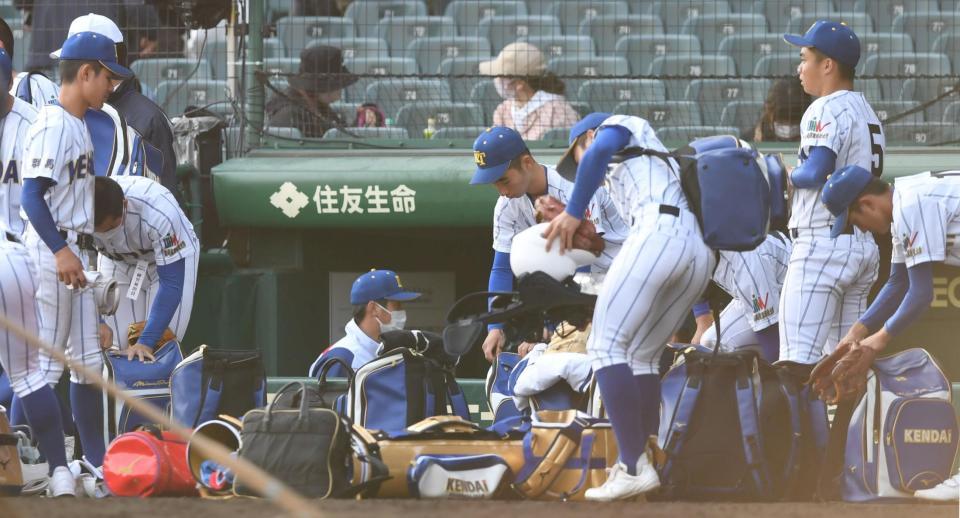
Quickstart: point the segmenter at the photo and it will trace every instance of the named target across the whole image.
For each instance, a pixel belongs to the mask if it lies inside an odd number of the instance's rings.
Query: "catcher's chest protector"
[[[914,491],[933,487],[952,475],[951,468],[958,448],[958,428],[956,412],[951,402],[951,385],[932,356],[923,349],[911,349],[876,361],[868,376],[866,390],[853,412],[846,439],[843,496],[845,500],[857,502],[912,498]]]

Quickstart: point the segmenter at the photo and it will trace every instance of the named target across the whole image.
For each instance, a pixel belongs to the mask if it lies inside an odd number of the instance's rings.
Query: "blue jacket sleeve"
[[[346,347],[334,347],[321,354],[315,362],[311,365],[308,375],[312,378],[319,378],[321,368],[326,361],[332,358],[337,358],[352,366],[354,355]],[[328,372],[328,377],[333,378],[348,378],[350,373],[346,372],[342,365],[334,364]]]
[[[185,274],[185,258],[170,264],[157,266],[160,286],[154,300],[144,329],[138,342],[154,347],[162,336],[163,332],[167,329],[174,314],[181,301]]]
[[[46,191],[56,183],[51,178],[28,178],[24,180],[20,203],[33,227],[49,249],[54,253],[67,246],[66,242],[59,232],[44,198]]]
[[[903,299],[909,285],[907,275],[907,269],[905,263],[892,263],[891,271],[887,281],[867,310],[859,320],[866,328],[872,332],[880,328],[882,324],[894,314]]]
[[[631,137],[630,131],[621,126],[608,126],[600,129],[590,147],[582,158],[577,170],[574,189],[566,206],[565,212],[578,219],[582,219],[590,200],[603,181],[609,163],[614,154],[628,145]]]
[[[836,167],[836,154],[829,148],[822,146],[812,147],[809,157],[798,167],[791,172],[791,179],[794,185],[799,188],[820,188],[825,184],[827,177],[835,171]]]
[[[923,313],[929,306],[933,299],[933,262],[925,262],[909,268],[907,273],[909,285],[907,292],[895,314],[886,322],[885,327],[888,333],[895,336],[901,333]]]
[[[497,251],[495,254],[488,282],[488,291],[511,291],[513,288],[513,274],[510,265],[510,254]],[[501,329],[504,324],[492,324],[488,326],[488,330],[495,329]]]

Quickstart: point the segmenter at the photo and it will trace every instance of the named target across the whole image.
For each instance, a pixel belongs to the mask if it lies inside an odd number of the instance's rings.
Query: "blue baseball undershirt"
[[[795,187],[809,189],[816,188],[818,189],[824,185],[828,176],[836,170],[836,155],[834,151],[824,146],[815,146],[811,150],[808,158],[799,166],[791,172],[791,180]]]
[[[140,343],[155,347],[170,323],[177,308],[181,302],[185,275],[185,259],[181,259],[173,263],[157,266],[160,286],[153,302],[147,322],[139,340]]]
[[[602,183],[612,156],[628,145],[632,136],[631,132],[627,128],[620,126],[603,126],[597,133],[593,142],[582,158],[578,166],[575,180],[574,189],[566,206],[565,211],[570,215],[578,219],[582,219],[590,200]]]
[[[49,249],[55,253],[68,245],[60,233],[44,198],[46,191],[57,183],[49,178],[39,177],[24,179],[20,202],[33,227]]]
[[[933,262],[926,262],[914,266],[907,269],[908,287],[903,300],[894,314],[886,322],[884,326],[888,333],[895,336],[901,333],[921,315],[930,305],[933,299]]]
[[[881,325],[895,313],[906,293],[909,285],[907,277],[907,269],[905,263],[892,263],[888,279],[874,300],[859,320],[867,329],[873,331],[879,329]]]
[[[510,265],[510,253],[496,251],[490,273],[488,284],[488,291],[508,292],[513,290],[513,274]],[[488,325],[488,331],[495,329],[503,329],[502,323]]]

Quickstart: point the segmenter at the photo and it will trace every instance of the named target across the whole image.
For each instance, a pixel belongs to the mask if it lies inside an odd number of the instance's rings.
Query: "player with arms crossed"
[[[830,227],[834,218],[820,201],[821,189],[830,174],[848,165],[858,165],[878,178],[882,172],[885,141],[880,122],[861,92],[853,91],[854,70],[860,58],[860,41],[848,26],[836,22],[816,21],[804,35],[784,35],[786,42],[801,47],[798,73],[805,92],[817,98],[808,108],[802,118],[798,166],[789,175],[794,186],[789,229],[794,243],[780,301],[780,359],[805,364],[815,364],[826,349],[839,341],[842,330],[853,324],[865,310],[868,293],[877,276],[879,252],[871,234],[848,228],[840,229],[840,234],[832,237]]]
[[[630,498],[657,488],[661,484],[646,449],[648,436],[658,433],[660,403],[658,361],[662,348],[682,323],[684,316],[703,293],[715,264],[714,255],[704,243],[700,229],[682,190],[676,162],[648,156],[641,156],[624,161],[607,174],[608,166],[614,154],[626,147],[639,146],[663,152],[667,151],[646,120],[636,117],[615,115],[603,121],[596,130],[588,130],[576,140],[568,151],[576,157],[578,165],[574,189],[564,212],[551,221],[546,233],[548,248],[553,244],[568,250],[589,201],[606,177],[610,195],[624,220],[631,222],[630,233],[610,268],[599,293],[593,317],[593,329],[587,345],[604,405],[613,427],[621,457],[603,486],[589,489],[585,496],[588,500],[607,501]]]
[[[130,76],[131,72],[117,63],[114,43],[104,36],[89,32],[82,32],[67,38],[60,52],[60,76],[62,81],[59,103],[44,106],[27,134],[24,155],[24,181],[20,204],[29,220],[25,238],[25,243],[38,270],[36,296],[40,311],[40,336],[46,342],[65,351],[75,361],[96,372],[101,371],[102,363],[97,333],[98,316],[93,291],[85,289],[84,250],[92,248],[92,234],[94,230],[94,194],[93,147],[82,117],[88,108],[99,109],[119,79]],[[101,465],[104,453],[102,394],[81,373],[74,371],[71,375],[70,398],[74,419],[87,460],[96,466]],[[55,384],[62,373],[64,365],[41,353],[41,368],[48,384]]]

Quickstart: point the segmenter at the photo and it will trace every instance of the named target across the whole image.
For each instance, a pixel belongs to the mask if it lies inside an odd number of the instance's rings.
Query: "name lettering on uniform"
[[[92,174],[92,159],[87,153],[79,156],[76,160],[68,162],[69,180],[71,182],[75,180],[84,178],[88,175]]]
[[[4,170],[3,178],[1,183],[19,183],[19,175],[16,160],[12,160],[8,162],[7,166]]]

